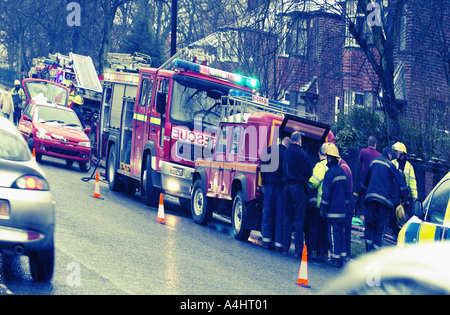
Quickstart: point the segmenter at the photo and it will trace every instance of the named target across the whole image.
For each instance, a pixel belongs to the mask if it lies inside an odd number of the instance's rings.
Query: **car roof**
[[[0,129],[15,135],[19,135],[19,131],[18,130],[15,126],[10,120],[3,117],[0,117]]]

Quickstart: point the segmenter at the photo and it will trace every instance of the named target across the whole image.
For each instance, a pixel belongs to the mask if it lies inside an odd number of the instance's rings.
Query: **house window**
[[[294,19],[288,26],[285,42],[285,55],[296,57],[306,56],[307,50],[307,28],[308,24],[307,20],[301,19]]]
[[[350,23],[352,23],[356,25],[359,23],[357,22],[358,18],[364,18],[365,16],[361,9],[358,5],[358,1],[350,0],[352,1],[347,1],[346,6],[346,19],[345,42],[345,46],[348,47],[359,47],[354,37],[351,33],[349,27],[350,29]]]
[[[364,108],[365,102],[365,100],[364,93],[355,92],[350,90],[345,90],[344,93],[344,114],[348,115],[350,109],[355,107]]]

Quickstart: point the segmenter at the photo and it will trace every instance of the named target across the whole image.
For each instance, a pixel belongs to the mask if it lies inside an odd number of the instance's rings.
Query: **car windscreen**
[[[81,129],[81,124],[75,112],[55,107],[41,106],[37,106],[35,110],[35,114],[33,118],[34,122],[45,123],[49,123],[63,125],[70,127]]]
[[[425,221],[438,224],[443,224],[446,211],[449,202],[450,196],[450,180],[446,180],[440,184],[436,189],[434,193],[429,195],[424,202],[424,204],[427,210],[427,215],[426,213]]]
[[[25,87],[28,93],[30,99],[33,100],[42,102],[53,103],[58,105],[67,106],[68,94],[67,90],[64,88],[46,81],[25,81]]]
[[[31,157],[30,152],[24,141],[19,141],[16,135],[4,130],[0,130],[0,159],[3,159],[13,161],[28,161]]]

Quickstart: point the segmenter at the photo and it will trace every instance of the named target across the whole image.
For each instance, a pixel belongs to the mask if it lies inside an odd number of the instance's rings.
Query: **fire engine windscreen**
[[[221,96],[226,95],[232,87],[225,85],[215,83],[210,81],[189,77],[177,76],[174,82],[170,114],[171,120],[178,124],[188,126],[191,130],[195,119],[200,119],[203,124],[218,126],[220,121],[221,111]]]

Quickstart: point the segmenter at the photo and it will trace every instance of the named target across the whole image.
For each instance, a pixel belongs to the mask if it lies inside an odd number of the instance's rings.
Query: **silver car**
[[[54,227],[55,223],[54,204],[48,183],[42,170],[36,162],[23,138],[15,126],[7,119],[0,117],[0,251],[6,255],[24,255],[29,256],[31,275],[35,281],[44,282],[50,281],[53,275],[54,263]]]

